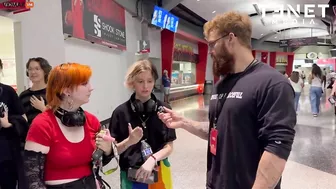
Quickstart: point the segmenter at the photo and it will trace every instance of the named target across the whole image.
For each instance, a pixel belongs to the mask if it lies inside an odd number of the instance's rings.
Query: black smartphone
[[[335,101],[336,103],[334,96],[332,96],[328,98],[328,101],[333,105],[335,105]]]
[[[135,182],[139,182],[147,184],[152,184],[157,182],[158,180],[158,175],[157,171],[153,171],[149,178],[147,180],[143,181],[144,180],[137,181],[136,177],[136,173],[138,169],[129,168],[128,171],[128,175],[127,173],[128,180]]]

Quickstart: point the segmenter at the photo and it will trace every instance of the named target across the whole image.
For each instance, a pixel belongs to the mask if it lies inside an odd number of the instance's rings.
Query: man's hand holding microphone
[[[175,129],[181,128],[205,140],[208,140],[209,134],[209,122],[200,122],[191,120],[186,118],[179,115],[175,112],[165,107],[164,106],[164,110],[159,112],[158,113],[159,118],[168,128]]]
[[[186,124],[187,120],[183,117],[179,115],[175,112],[170,109],[163,107],[164,108],[163,111],[158,112],[159,119],[169,128],[173,129],[184,128]]]

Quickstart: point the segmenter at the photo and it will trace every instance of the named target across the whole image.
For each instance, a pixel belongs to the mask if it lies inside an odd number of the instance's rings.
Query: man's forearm
[[[285,168],[286,160],[282,159],[275,155],[269,152],[265,151],[262,156],[261,160],[260,160],[258,168],[255,182],[252,189],[274,189],[280,179],[284,169]]]
[[[208,140],[209,132],[209,122],[199,122],[187,119],[184,121],[184,125],[183,128],[189,132],[205,140]]]

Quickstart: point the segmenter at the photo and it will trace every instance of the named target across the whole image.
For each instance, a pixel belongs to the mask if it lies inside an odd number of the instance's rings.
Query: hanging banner
[[[308,37],[306,38],[298,38],[290,39],[280,40],[279,43],[279,47],[298,47],[302,46],[317,45],[318,39],[317,37]]]
[[[125,15],[125,9],[119,5],[113,0],[62,0],[62,13],[63,29],[63,33],[70,35],[73,37],[85,40],[121,50],[126,50],[126,38]]]
[[[195,54],[192,47],[188,45],[179,44],[175,44],[174,49],[173,60],[176,61],[183,61],[195,63],[198,63],[198,54]]]

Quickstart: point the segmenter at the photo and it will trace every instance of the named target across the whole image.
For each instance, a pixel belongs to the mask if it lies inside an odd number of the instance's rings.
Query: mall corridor
[[[300,102],[300,109],[296,129],[297,132],[292,152],[283,175],[282,189],[335,189],[336,183],[336,137],[335,118],[331,105],[325,101],[325,94],[322,100],[322,114],[318,117],[313,117],[310,112],[310,105],[308,95],[309,89],[305,88],[304,93],[301,97]],[[206,153],[207,142],[192,135],[183,130],[177,130],[178,139],[174,144],[174,151],[170,159],[173,173],[174,189],[205,189]],[[206,121],[208,117],[208,104],[209,98],[201,96],[192,97],[185,99],[176,101],[172,103],[173,109],[183,115],[190,118],[201,121]],[[113,186],[117,187],[119,183],[118,179],[119,173],[115,173],[107,179]]]

